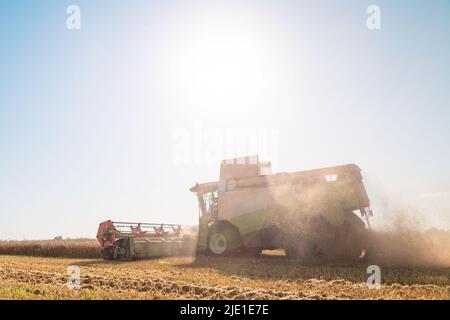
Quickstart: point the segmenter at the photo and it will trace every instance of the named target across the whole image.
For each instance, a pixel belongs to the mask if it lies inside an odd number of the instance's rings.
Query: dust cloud
[[[450,225],[450,212],[445,205],[439,207],[434,203],[425,202],[423,198],[413,201],[406,199],[399,200],[384,196],[381,202],[376,197],[372,203],[375,215],[370,219],[372,226],[368,233],[366,240],[366,260],[372,264],[403,267],[450,267],[450,229],[446,228]],[[325,211],[320,206],[326,206],[330,212],[335,212],[331,204],[336,203],[335,199],[330,198],[328,204],[315,200],[322,191],[312,188],[302,194],[304,198],[301,202],[308,205],[312,211]],[[287,234],[289,230],[301,230],[301,224],[295,216],[285,216],[290,222],[283,221],[284,229]],[[333,248],[334,251],[349,251],[354,249],[355,239],[348,241],[340,241],[338,246]],[[295,212],[298,206],[291,201],[274,197],[287,211]],[[324,241],[324,246],[330,245]]]
[[[393,211],[379,212],[384,222],[375,226],[370,233],[369,240],[370,260],[377,264],[381,264],[397,266],[405,266],[450,267],[450,230],[441,229],[435,226],[430,226],[427,219],[430,215],[425,211],[418,210],[412,207],[405,209],[398,209]],[[443,219],[448,216],[442,214]],[[376,216],[372,219],[376,220]]]

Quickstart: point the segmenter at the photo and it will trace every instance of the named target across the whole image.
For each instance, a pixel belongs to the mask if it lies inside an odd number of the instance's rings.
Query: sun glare
[[[272,32],[261,27],[263,23],[247,16],[238,16],[234,13],[225,13],[201,13],[195,20],[185,24],[186,28],[180,27],[175,31],[177,40],[172,42],[171,71],[171,85],[175,84],[182,101],[203,111],[212,108],[218,110],[234,110],[255,109],[260,102],[259,98],[263,92],[277,89],[277,64],[281,62],[274,54],[278,48]]]

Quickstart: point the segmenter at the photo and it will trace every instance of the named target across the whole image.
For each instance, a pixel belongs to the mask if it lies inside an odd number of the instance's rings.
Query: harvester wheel
[[[348,261],[356,261],[361,260],[366,257],[368,242],[368,231],[361,219],[356,216],[353,212],[348,212],[345,223],[336,229],[334,241],[327,246],[327,250],[323,250],[328,260],[337,261],[335,260]]]
[[[210,251],[214,254],[219,255],[224,254],[227,249],[227,240],[225,236],[221,233],[215,233],[210,237],[209,242],[209,247]]]
[[[120,248],[118,246],[114,246],[112,252],[113,261],[114,260],[116,260],[120,258],[119,252]]]
[[[208,248],[210,253],[214,255],[219,256],[227,254],[240,247],[240,236],[238,232],[231,228],[225,228],[215,228],[211,230],[208,242]]]
[[[312,261],[315,257],[315,251],[312,242],[305,238],[301,237],[295,237],[284,246],[284,248],[287,258],[297,260],[304,262],[308,262]]]
[[[102,249],[101,254],[103,258],[103,259],[108,260],[113,260],[112,252],[111,247],[106,248]]]
[[[119,260],[125,257],[126,253],[126,249],[121,247],[117,244],[114,245],[106,248],[104,248],[101,252],[101,256],[102,254],[103,259],[108,260]]]

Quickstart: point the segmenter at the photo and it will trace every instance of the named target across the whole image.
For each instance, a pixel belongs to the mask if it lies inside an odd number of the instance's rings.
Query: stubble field
[[[381,266],[381,278],[382,284],[380,289],[368,289],[366,285],[367,273],[367,263],[341,264],[322,266],[305,265],[286,259],[282,251],[269,251],[258,257],[226,257],[220,258],[204,256],[194,257],[176,257],[139,261],[117,262],[107,262],[100,259],[60,258],[0,255],[0,299],[450,299],[450,268],[436,267],[405,267]],[[81,290],[69,289],[67,285],[67,266],[79,265],[81,273]]]

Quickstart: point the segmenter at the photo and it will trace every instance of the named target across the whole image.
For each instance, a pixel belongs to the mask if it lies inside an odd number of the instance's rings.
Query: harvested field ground
[[[412,268],[382,267],[382,288],[369,290],[365,285],[367,264],[349,264],[322,266],[305,266],[286,259],[281,251],[270,251],[257,258],[235,257],[218,258],[202,256],[197,258],[189,257],[182,257],[126,262],[108,262],[96,259],[54,258],[18,256],[0,256],[0,299],[7,299],[450,299],[450,268],[432,268],[416,267]],[[67,268],[71,265],[78,265],[81,269],[81,291],[67,289]]]

